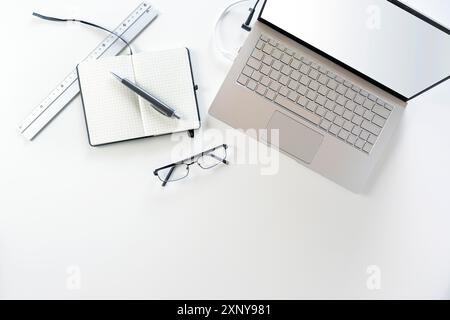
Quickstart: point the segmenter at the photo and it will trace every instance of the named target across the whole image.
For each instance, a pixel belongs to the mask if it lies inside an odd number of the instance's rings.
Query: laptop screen
[[[386,0],[267,0],[260,18],[308,44],[354,70],[389,89],[404,98],[409,99],[450,76],[450,35],[401,8]],[[450,2],[443,0],[449,9],[445,12],[450,12]]]

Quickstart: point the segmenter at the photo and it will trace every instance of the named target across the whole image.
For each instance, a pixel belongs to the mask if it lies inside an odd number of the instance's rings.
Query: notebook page
[[[83,63],[78,66],[81,88],[90,140],[91,145],[99,145],[138,138],[146,136],[142,121],[139,103],[137,96],[118,81],[110,72],[113,72],[120,76],[134,81],[133,63],[130,56],[121,56],[117,57],[110,57]]]
[[[169,118],[161,114],[153,108],[148,102],[141,98],[139,98],[144,129],[147,136],[166,134],[185,131],[193,129],[198,129],[200,125],[197,108],[188,53],[187,48],[183,48],[158,52],[142,53],[135,56],[134,62],[136,80],[138,84],[144,88],[150,93],[176,110],[181,119]]]

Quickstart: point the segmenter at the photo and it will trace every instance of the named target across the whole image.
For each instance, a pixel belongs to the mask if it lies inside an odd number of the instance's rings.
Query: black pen
[[[122,84],[144,99],[149,102],[154,109],[167,117],[172,118],[180,119],[180,117],[176,114],[176,110],[175,110],[157,98],[152,95],[144,89],[138,85],[125,78],[121,78],[121,77],[112,72],[110,73],[115,76]]]

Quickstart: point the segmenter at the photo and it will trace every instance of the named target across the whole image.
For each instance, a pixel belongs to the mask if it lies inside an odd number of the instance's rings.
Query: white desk
[[[28,1],[0,4],[1,11],[11,13],[2,17],[3,47],[0,61],[1,79],[0,137],[2,149],[0,159],[0,298],[287,298],[450,298],[450,203],[449,198],[450,164],[450,83],[444,84],[411,103],[387,156],[364,195],[355,195],[302,167],[289,158],[281,156],[279,174],[262,177],[259,165],[234,165],[207,173],[194,170],[190,179],[163,190],[151,171],[171,160],[171,147],[178,145],[168,137],[144,140],[95,149],[88,146],[81,103],[78,98],[32,143],[27,142],[16,132],[16,126],[89,50],[105,37],[104,33],[77,25],[61,25],[43,22],[31,17],[32,10],[62,16],[76,15],[114,28],[137,4],[138,0],[117,2],[104,9],[111,1]],[[213,25],[228,0],[206,1],[152,0],[163,14],[139,38],[135,45],[139,51],[184,46],[191,47],[204,127],[225,130],[226,126],[207,116],[207,111],[229,67],[212,52],[211,37]],[[381,271],[381,290],[368,290],[366,267],[377,265]]]

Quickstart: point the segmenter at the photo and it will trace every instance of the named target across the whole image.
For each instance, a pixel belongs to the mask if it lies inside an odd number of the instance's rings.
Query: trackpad
[[[309,164],[312,162],[320,147],[324,137],[320,134],[293,119],[277,111],[273,115],[267,127],[268,131],[268,142],[294,157]],[[271,141],[271,130],[276,130],[279,129],[279,141]]]

